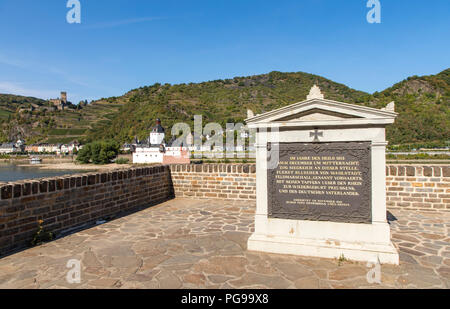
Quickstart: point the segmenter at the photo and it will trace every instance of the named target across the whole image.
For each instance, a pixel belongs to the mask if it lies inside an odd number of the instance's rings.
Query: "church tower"
[[[151,133],[150,134],[150,144],[153,145],[159,145],[163,143],[164,142],[165,134],[165,130],[161,125],[161,120],[159,119],[156,120],[156,124],[153,128]]]

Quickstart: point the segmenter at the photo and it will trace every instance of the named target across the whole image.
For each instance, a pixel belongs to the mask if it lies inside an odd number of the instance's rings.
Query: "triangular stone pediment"
[[[278,121],[288,122],[303,121],[313,121],[334,120],[339,120],[353,118],[361,118],[356,116],[347,114],[333,112],[321,109],[312,109],[307,111],[296,114],[290,115],[286,117],[278,119]]]
[[[345,103],[319,98],[315,98],[294,104],[250,118],[246,120],[247,124],[253,127],[270,124],[287,125],[305,126],[310,125],[330,125],[361,124],[365,123],[372,124],[385,124],[392,123],[397,115],[395,112],[367,107],[359,105]]]

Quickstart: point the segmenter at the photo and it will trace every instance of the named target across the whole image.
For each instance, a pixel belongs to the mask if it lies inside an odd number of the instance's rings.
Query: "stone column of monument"
[[[397,251],[391,242],[386,210],[385,153],[386,146],[385,127],[393,123],[397,115],[394,111],[394,104],[390,103],[387,108],[381,110],[325,99],[319,88],[315,85],[305,101],[246,119],[249,129],[256,129],[257,195],[257,208],[255,220],[255,231],[248,241],[248,250],[331,258],[345,258],[351,260],[398,264],[399,260]]]

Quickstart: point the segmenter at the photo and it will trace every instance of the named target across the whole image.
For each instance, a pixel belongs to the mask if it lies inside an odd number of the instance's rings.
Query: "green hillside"
[[[396,110],[399,114],[395,124],[387,128],[387,134],[391,144],[401,144],[430,142],[434,141],[440,144],[450,141],[450,68],[436,75],[424,76],[420,77],[416,76],[411,77],[391,87],[380,93],[375,93],[372,100],[378,102],[383,102],[396,101]]]
[[[68,143],[75,140],[83,141],[87,138],[86,134],[95,124],[109,121],[117,112],[121,104],[119,103],[111,103],[111,99],[100,100],[87,105],[81,109],[73,108],[61,111],[42,110],[36,109],[30,111],[31,103],[44,107],[49,107],[52,105],[47,101],[34,98],[6,95],[0,94],[0,142],[16,139],[18,135],[25,138],[28,144],[35,143]]]
[[[218,122],[224,129],[227,122],[243,122],[246,117],[247,108],[257,113],[261,113],[304,100],[315,82],[319,84],[323,92],[327,94],[327,98],[353,103],[362,103],[367,101],[370,95],[361,91],[357,91],[319,76],[303,73],[287,73],[273,72],[269,74],[206,82],[197,84],[164,85],[158,84],[133,90],[117,100],[121,99],[127,102],[110,122],[96,127],[89,135],[90,139],[95,140],[103,138],[114,138],[122,142],[129,141],[136,135],[141,139],[146,137],[156,118],[161,118],[165,127],[170,128],[174,123],[181,122],[187,123],[193,128],[193,115],[202,115],[204,124],[210,122]]]
[[[26,97],[8,94],[0,94],[0,119],[3,120],[8,119],[9,114],[13,114],[20,108],[30,108],[32,104],[40,106],[47,106],[47,102],[41,99],[36,98],[32,97]]]
[[[161,118],[166,128],[171,128],[174,123],[181,122],[187,123],[193,128],[193,115],[203,115],[203,124],[210,122],[218,122],[224,129],[227,122],[242,122],[246,117],[246,112],[248,108],[257,113],[261,113],[304,100],[313,84],[318,84],[327,99],[359,104],[377,108],[385,107],[391,101],[396,101],[396,110],[399,114],[395,124],[388,127],[387,134],[391,145],[402,144],[420,144],[443,145],[450,140],[450,68],[436,75],[418,77],[413,76],[379,93],[370,94],[352,89],[346,86],[319,76],[300,72],[294,73],[272,72],[268,74],[213,81],[195,84],[163,85],[157,84],[132,90],[122,96],[99,100],[75,110],[46,112],[38,111],[19,111],[31,104],[45,105],[49,102],[38,99],[7,95],[0,95],[0,141],[14,138],[18,134],[24,137],[28,143],[41,142],[57,143],[68,142],[75,139],[84,142],[112,138],[120,142],[130,142],[136,135],[141,139],[146,138],[156,118]]]
[[[387,129],[390,145],[414,143],[428,143],[432,142],[436,145],[442,145],[450,139],[450,68],[436,75],[409,78],[380,93],[370,94],[355,90],[319,76],[303,73],[287,73],[273,72],[269,74],[206,82],[198,84],[164,85],[157,84],[133,90],[122,97],[113,99],[126,103],[112,120],[95,127],[87,138],[94,140],[105,138],[113,138],[122,142],[129,141],[136,135],[141,139],[146,137],[155,119],[159,117],[168,129],[176,122],[187,122],[193,129],[193,115],[203,115],[203,122],[217,122],[225,128],[225,122],[242,122],[246,117],[246,110],[250,109],[257,113],[268,111],[304,100],[313,84],[317,83],[327,99],[359,104],[381,109],[392,101],[396,101],[396,110],[400,114],[395,124]]]

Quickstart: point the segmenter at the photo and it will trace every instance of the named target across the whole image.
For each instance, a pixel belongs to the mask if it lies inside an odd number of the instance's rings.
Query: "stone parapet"
[[[386,169],[387,203],[388,209],[410,209],[432,211],[450,211],[450,165],[388,165]]]
[[[0,255],[26,246],[30,242],[37,230],[39,220],[43,220],[44,229],[57,235],[62,232],[103,219],[114,217],[120,214],[146,207],[159,203],[173,197],[169,166],[156,166],[106,172],[90,173],[86,174],[11,183],[0,185]]]
[[[235,200],[256,200],[256,166],[253,164],[210,164],[196,165],[182,164],[180,165],[171,165],[171,172],[174,190],[176,197],[207,199],[213,198]]]

